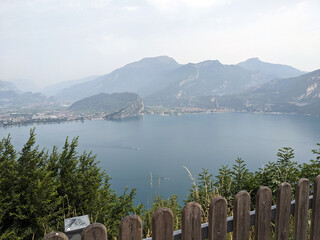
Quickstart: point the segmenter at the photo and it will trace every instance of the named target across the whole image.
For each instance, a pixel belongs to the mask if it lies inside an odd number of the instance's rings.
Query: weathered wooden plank
[[[81,235],[81,240],[107,240],[107,232],[106,228],[103,224],[99,223],[95,223],[91,224],[84,229]]]
[[[295,206],[294,223],[294,240],[303,240],[307,239],[307,227],[308,219],[309,199],[310,185],[308,179],[303,178],[298,181],[298,183],[296,187]]]
[[[68,240],[68,239],[67,235],[61,232],[53,232],[48,234],[41,240]]]
[[[201,240],[201,207],[198,203],[194,202],[189,202],[191,203],[186,204],[182,211],[182,233],[181,231],[182,236],[182,240]]]
[[[320,240],[320,175],[318,175],[315,179],[314,184],[313,197],[312,208],[311,227],[310,240]]]
[[[141,218],[135,215],[131,215],[124,218],[123,218],[120,224],[119,231],[119,240],[141,240],[142,238],[142,223]]]
[[[271,216],[272,194],[270,188],[266,187],[261,187],[258,191],[256,196],[256,200],[255,227],[255,240],[270,240],[270,232]]]
[[[154,214],[152,220],[152,239],[155,240],[173,240],[173,231],[174,225],[173,218],[173,214],[171,210],[167,208],[159,208]]]
[[[275,229],[275,240],[288,240],[289,236],[290,219],[291,205],[291,196],[292,192],[291,185],[288,183],[281,183],[277,190],[276,210]]]
[[[235,197],[234,204],[234,208],[233,215],[234,213],[233,232],[233,240],[248,240],[249,238],[250,218],[250,195],[245,191],[240,191]]]
[[[227,229],[227,203],[226,201],[223,197],[219,196],[213,199],[210,204],[209,211],[209,240],[224,240],[226,239]]]

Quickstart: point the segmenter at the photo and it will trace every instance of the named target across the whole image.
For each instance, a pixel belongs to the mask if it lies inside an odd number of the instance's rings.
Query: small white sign
[[[86,228],[89,224],[90,226],[90,221],[88,215],[84,215],[82,216],[78,216],[73,218],[69,218],[64,220],[64,226],[65,232],[69,232],[78,230]]]

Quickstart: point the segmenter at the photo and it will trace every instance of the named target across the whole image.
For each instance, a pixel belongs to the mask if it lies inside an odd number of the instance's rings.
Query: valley
[[[269,63],[261,61],[257,58],[252,58],[234,65],[226,65],[217,60],[209,60],[197,63],[180,64],[170,57],[166,56],[146,58],[139,61],[128,64],[105,75],[97,75],[75,80],[60,83],[49,86],[37,92],[23,92],[16,82],[0,81],[0,126],[6,126],[36,123],[49,123],[97,119],[106,120],[123,119],[147,114],[170,115],[179,115],[187,113],[243,112],[281,113],[320,116],[320,70],[307,73],[287,65]]]

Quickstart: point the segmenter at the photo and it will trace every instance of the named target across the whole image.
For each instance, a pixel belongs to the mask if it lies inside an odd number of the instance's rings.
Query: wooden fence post
[[[308,179],[303,178],[298,181],[298,183],[296,187],[295,208],[294,223],[294,240],[303,240],[307,239],[307,231],[308,215],[309,195],[310,189],[310,185]]]
[[[236,194],[234,202],[234,209],[233,214],[234,212],[233,231],[233,240],[247,240],[249,239],[250,219],[250,195],[245,191],[240,191],[240,192]]]
[[[68,240],[68,239],[67,235],[61,232],[53,232],[48,234],[41,240]]]
[[[182,240],[201,240],[201,207],[198,203],[194,202],[188,202],[190,203],[186,204],[182,211],[182,229],[181,227],[182,233],[181,231],[182,236]]]
[[[119,240],[142,240],[142,223],[141,218],[135,215],[131,215],[124,218],[123,218],[120,224],[119,231]]]
[[[270,240],[270,234],[271,216],[272,194],[270,188],[266,187],[261,187],[258,191],[256,196],[256,200],[255,225],[255,240]]]
[[[173,230],[174,226],[173,221],[173,215],[172,211],[168,208],[159,208],[154,214],[152,220],[152,239],[155,240],[173,240]]]
[[[291,196],[292,192],[291,185],[288,183],[281,183],[277,190],[276,203],[276,210],[275,231],[275,240],[288,240],[289,236],[290,219],[291,205]]]
[[[84,229],[81,235],[81,240],[107,240],[107,232],[106,228],[103,224],[99,223],[95,223],[91,224]]]
[[[219,196],[213,199],[210,204],[209,211],[209,240],[224,240],[226,239],[227,229],[227,203],[226,201],[223,197]]]
[[[320,240],[320,175],[319,175],[315,178],[314,185],[313,198],[311,224],[311,229],[310,240]]]

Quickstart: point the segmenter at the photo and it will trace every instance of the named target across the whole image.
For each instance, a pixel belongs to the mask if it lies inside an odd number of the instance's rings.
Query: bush
[[[110,238],[118,235],[118,224],[122,218],[131,213],[141,214],[142,206],[134,207],[133,202],[135,194],[135,188],[129,192],[126,188],[121,196],[110,188],[110,179],[106,172],[101,170],[94,154],[85,152],[79,155],[76,150],[78,143],[78,138],[74,138],[70,143],[67,137],[61,154],[55,146],[51,152],[44,149],[40,150],[35,144],[35,129],[32,129],[28,140],[20,152],[16,151],[12,145],[10,136],[3,138],[0,143],[0,239],[41,239],[47,232],[63,230],[63,219],[79,215],[88,214],[91,222],[100,222],[107,226]]]

